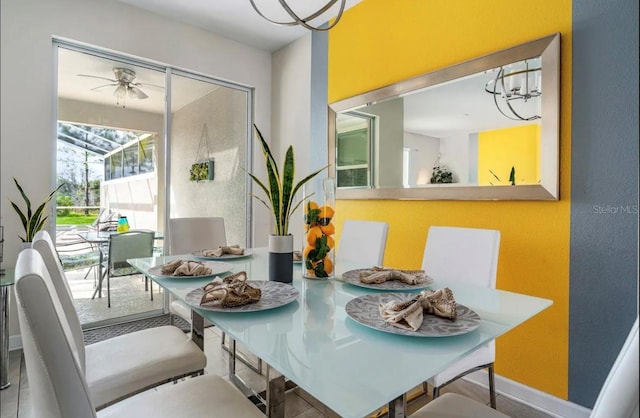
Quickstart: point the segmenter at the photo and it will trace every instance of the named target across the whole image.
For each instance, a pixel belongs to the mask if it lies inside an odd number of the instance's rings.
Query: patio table
[[[341,273],[362,266],[342,264],[336,266],[336,279],[324,280],[302,279],[300,264],[295,264],[293,285],[300,292],[296,301],[277,308],[258,312],[219,312],[193,307],[193,339],[203,347],[203,318],[217,326],[235,341],[239,342],[267,364],[266,412],[269,417],[284,417],[284,399],[285,377],[342,417],[365,417],[388,403],[390,416],[404,418],[407,392],[469,353],[514,328],[551,305],[551,300],[504,291],[435,280],[431,289],[449,287],[454,293],[457,302],[474,310],[481,318],[479,328],[463,335],[427,338],[392,334],[366,327],[348,317],[345,306],[353,298],[379,291],[359,287],[340,281]],[[196,258],[191,255],[132,259],[127,261],[183,302],[190,291],[207,283],[212,278],[164,277],[149,273],[151,268],[175,259]],[[250,257],[224,260],[233,264],[232,272],[246,271],[250,280],[266,280],[268,276],[268,254],[266,248],[256,248]],[[242,387],[243,382],[235,375],[235,361],[229,361],[230,379]]]

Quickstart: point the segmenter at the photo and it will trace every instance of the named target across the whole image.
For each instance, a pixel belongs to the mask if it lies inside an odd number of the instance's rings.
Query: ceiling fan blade
[[[112,83],[114,84],[107,84],[95,87],[89,90],[93,91],[97,91],[105,87],[111,86],[115,86],[119,85],[116,83]]]
[[[138,87],[146,87],[144,88],[150,87],[164,90],[164,86],[157,85],[153,84],[145,83],[133,83]]]
[[[133,94],[136,98],[140,99],[144,99],[148,98],[148,95],[144,93],[141,89],[134,85],[130,85],[129,88],[130,97]]]
[[[90,75],[82,74],[77,74],[77,76],[83,77],[100,79],[109,81],[113,83],[117,83],[119,81],[117,80],[111,79],[104,77]]]

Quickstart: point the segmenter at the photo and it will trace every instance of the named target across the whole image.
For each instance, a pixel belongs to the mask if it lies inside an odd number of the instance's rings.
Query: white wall
[[[462,184],[468,183],[469,175],[469,138],[467,134],[461,134],[461,135],[442,138],[440,142],[440,150],[441,156],[440,163],[445,165],[452,171],[454,182]]]
[[[72,40],[228,80],[255,88],[255,120],[267,137],[271,137],[271,56],[268,52],[255,49],[190,26],[167,19],[113,0],[2,0],[0,16],[1,36],[1,122],[0,126],[1,208],[2,223],[5,227],[4,259],[3,267],[13,267],[20,248],[18,219],[6,198],[18,198],[11,179],[13,175],[20,180],[27,193],[36,201],[43,199],[53,187],[55,181],[54,90],[54,67],[52,45],[53,36]],[[13,310],[9,333],[14,334],[18,331],[16,314]],[[267,233],[257,224],[253,236],[263,236]],[[256,148],[253,156],[257,162],[260,155]]]
[[[437,159],[440,148],[440,140],[437,138],[421,135],[409,132],[404,132],[404,147],[410,149],[409,170],[409,186],[413,187],[418,186],[424,186],[429,184],[433,169],[434,164]]]
[[[309,160],[314,157],[310,155],[311,58],[311,34],[308,34],[274,53],[272,59],[272,101],[273,109],[284,110],[272,112],[272,135],[271,140],[277,144],[272,150],[279,166],[283,163],[286,150],[290,144],[294,149],[296,175],[294,182],[298,181],[313,171]],[[303,237],[303,225],[302,210],[297,210],[290,220],[290,227],[289,232],[294,235],[294,248],[301,249]],[[260,202],[253,202],[262,206],[260,216],[255,219],[255,223],[267,226],[271,224],[269,214]],[[267,235],[255,236],[256,242],[261,242],[266,245]],[[261,155],[254,165],[263,164],[263,159]],[[264,130],[259,126],[263,134]]]

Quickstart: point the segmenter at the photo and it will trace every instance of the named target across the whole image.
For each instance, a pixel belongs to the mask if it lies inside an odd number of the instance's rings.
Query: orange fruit
[[[311,245],[307,245],[304,249],[303,251],[303,255],[305,258],[308,257],[309,252],[315,248],[315,247]]]
[[[330,206],[324,206],[320,207],[320,218],[325,218],[332,219],[335,213],[334,209]]]
[[[325,226],[320,225],[321,232],[328,236],[333,235],[335,232],[335,227],[332,222]]]
[[[325,274],[326,273],[329,274],[331,274],[333,270],[333,263],[329,257],[325,257],[323,261]]]
[[[305,215],[307,213],[309,209],[318,209],[318,205],[316,202],[312,201],[307,201],[304,205],[304,211]]]
[[[315,247],[316,243],[316,239],[321,238],[323,232],[319,226],[314,226],[308,229],[306,237],[307,238],[307,242],[310,246]]]
[[[334,239],[330,236],[327,236],[327,246],[331,249],[333,249],[335,244],[335,243]]]

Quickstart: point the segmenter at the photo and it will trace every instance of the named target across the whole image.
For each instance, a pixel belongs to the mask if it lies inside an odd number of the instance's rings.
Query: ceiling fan
[[[116,79],[110,79],[105,77],[83,74],[78,74],[78,76],[106,80],[111,83],[98,86],[91,89],[91,91],[98,91],[106,87],[115,87],[113,94],[117,100],[117,105],[122,104],[125,108],[124,103],[127,96],[132,99],[145,99],[149,96],[140,88],[149,86],[153,87],[164,88],[161,86],[150,84],[145,84],[138,82],[134,82],[136,74],[132,69],[116,67],[118,68],[112,68]]]

